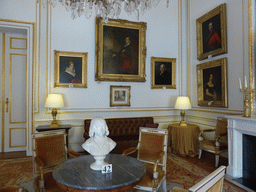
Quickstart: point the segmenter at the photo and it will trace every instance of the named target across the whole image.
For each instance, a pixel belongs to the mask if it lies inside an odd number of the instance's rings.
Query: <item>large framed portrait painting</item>
[[[222,4],[217,7],[196,20],[197,28],[197,58],[198,60],[202,60],[207,58],[210,56],[214,56],[222,54],[227,53],[227,31],[226,10],[226,4]]]
[[[220,59],[204,63],[197,65],[197,86],[198,104],[199,106],[216,107],[228,107],[227,84],[227,58],[223,58],[221,59]]]
[[[132,22],[124,20],[119,20],[109,19],[109,23],[105,24],[103,18],[96,18],[96,64],[95,81],[116,81],[145,82],[145,65],[146,49],[145,45],[146,23],[140,22]]]
[[[55,68],[54,70],[55,74],[55,78],[54,87],[73,88],[86,88],[87,86],[87,53],[71,52],[58,51],[54,50],[55,56]]]
[[[164,88],[171,89],[176,89],[176,59],[174,58],[165,58],[155,57],[151,57],[151,88],[154,89],[160,89]]]

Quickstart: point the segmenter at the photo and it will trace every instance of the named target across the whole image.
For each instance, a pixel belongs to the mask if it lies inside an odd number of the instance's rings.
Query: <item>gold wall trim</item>
[[[26,147],[27,145],[27,131],[26,127],[21,127],[19,128],[10,128],[9,131],[9,148],[15,148]],[[25,145],[21,145],[13,146],[11,144],[11,131],[14,129],[25,129],[25,142],[26,144]]]
[[[40,110],[40,81],[41,77],[40,73],[41,67],[41,19],[42,21],[41,16],[41,0],[39,0],[39,9],[36,9],[36,11],[40,12],[37,14],[36,12],[36,21],[38,20],[38,40],[36,43],[37,44],[38,42],[38,64],[37,73],[36,72],[36,67],[34,67],[33,72],[33,82],[35,82],[33,86],[33,98],[34,98],[33,102],[33,106],[34,108],[36,98],[35,91],[36,93],[36,86],[37,86],[37,110],[34,111],[34,109],[33,110],[34,114],[39,114]],[[39,14],[39,19],[38,19],[37,18]],[[36,85],[36,81],[37,81],[37,85]],[[37,78],[36,75],[36,73],[37,74]]]
[[[191,1],[187,0],[187,93],[188,97],[190,94],[190,73],[191,67],[190,69],[191,64],[190,61],[191,63],[190,58],[190,2]]]
[[[50,18],[49,17],[49,4],[47,0],[47,11],[46,18],[47,16],[46,21],[47,21],[46,26],[46,30],[47,28],[46,33],[46,98],[49,93],[48,91],[49,83],[49,72],[48,74],[49,66],[49,54],[48,56],[49,50],[49,26],[51,23],[49,25],[49,19],[52,19]],[[47,108],[46,111],[48,111]],[[51,14],[50,15],[51,17]]]
[[[5,143],[4,145],[5,139],[5,42],[6,44],[5,39],[5,33],[3,33],[2,40],[3,41],[2,46],[2,146],[1,151],[4,152],[4,147]]]
[[[1,19],[0,17],[0,21],[9,22],[18,23],[29,24],[33,24],[34,26],[34,22],[23,21],[17,20],[5,19]]]
[[[126,109],[122,108],[122,110],[113,109],[105,108],[95,108],[91,109],[85,108],[84,109],[78,108],[80,109],[70,108],[72,109],[62,110],[58,110],[58,113],[92,113],[109,112],[114,112],[112,113],[121,112],[139,112],[152,111],[150,112],[159,111],[170,111],[175,110],[177,109],[171,108],[139,108],[128,108]],[[49,109],[46,113],[50,114],[51,112]]]
[[[252,0],[249,0],[248,3],[248,15],[249,31],[249,77],[250,85],[249,90],[250,88],[250,94],[251,114],[254,114],[254,92],[252,91],[253,87],[253,78],[255,78],[254,72],[255,74],[255,69],[253,65],[254,57],[253,59],[254,53],[254,43],[253,26],[253,11]]]
[[[69,119],[65,118],[66,119],[59,119],[58,117],[58,121],[64,122],[68,122],[70,121],[75,122],[79,122],[79,123],[84,121],[85,120],[89,120],[93,118],[73,118]],[[174,118],[179,117],[180,117],[180,114],[176,114],[178,115],[160,115],[162,116],[149,115],[147,116],[151,116],[155,119],[163,119],[166,123],[165,118],[176,117]],[[38,125],[45,124],[47,122],[52,121],[52,119],[40,119],[39,121],[39,119],[34,122]],[[134,116],[126,116],[124,117],[113,117],[103,118],[105,119],[122,118],[134,118]],[[72,127],[82,127],[85,125],[77,124],[67,123],[70,124],[71,124]],[[145,117],[145,115],[143,116],[136,116],[139,117]],[[188,116],[190,115],[185,115]]]
[[[196,119],[203,121],[208,121],[211,122],[209,121],[213,122],[217,121],[217,118],[214,118],[202,117],[191,115],[185,115],[189,117],[189,118]]]
[[[179,15],[180,19],[180,27],[179,25],[180,31],[180,92],[181,96],[183,94],[182,91],[182,86],[183,88],[182,83],[183,83],[182,78],[183,80],[182,75],[183,75],[182,70],[183,63],[181,62],[183,61],[182,58],[183,54],[182,53],[183,46],[182,48],[182,30],[183,32],[182,27],[183,27],[182,24],[183,23],[182,16],[182,0],[179,1],[180,3]]]
[[[198,108],[193,108],[189,110],[194,111],[200,111],[206,113],[215,113],[219,114],[232,115],[242,115],[243,113],[243,111],[241,110],[222,110],[216,111],[218,110],[208,109],[207,107],[207,109],[196,107]]]
[[[23,50],[27,50],[27,38],[22,38],[14,37],[10,37],[10,49],[14,49]],[[16,48],[12,47],[12,42],[14,39],[23,40],[25,40],[26,44],[26,48]]]
[[[26,96],[27,94],[27,54],[10,53],[9,66],[9,100],[10,104],[8,105],[10,105],[9,110],[9,123],[11,124],[26,123],[26,121],[18,122],[12,122],[11,116],[12,112],[11,114],[12,108],[11,105],[12,107],[12,56],[15,55],[25,56],[26,58],[26,70],[25,68],[26,73],[25,84],[26,82],[25,88],[26,86],[25,91]],[[27,111],[25,111],[25,115],[26,113],[25,119],[27,119]],[[27,98],[27,97],[28,96],[24,97]]]

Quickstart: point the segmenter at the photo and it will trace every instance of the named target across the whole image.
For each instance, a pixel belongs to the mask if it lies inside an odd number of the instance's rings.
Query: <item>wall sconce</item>
[[[192,108],[191,105],[189,97],[185,96],[181,96],[177,97],[177,98],[174,108],[177,109],[181,109],[181,110],[180,114],[181,116],[180,126],[187,126],[187,125],[184,119],[185,115],[185,109],[190,109]]]
[[[64,103],[63,99],[62,94],[49,94],[47,97],[45,105],[45,107],[52,108],[52,112],[53,120],[50,126],[50,128],[58,128],[59,126],[56,119],[57,112],[57,108],[61,108],[64,107]]]

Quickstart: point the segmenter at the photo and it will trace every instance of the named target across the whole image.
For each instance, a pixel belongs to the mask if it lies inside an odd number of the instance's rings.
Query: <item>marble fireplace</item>
[[[255,191],[255,186],[251,184],[256,182],[255,178],[256,170],[256,164],[255,160],[256,154],[256,116],[251,117],[247,118],[240,116],[225,116],[228,120],[228,154],[229,164],[227,168],[227,175],[231,177],[234,181]],[[248,165],[252,165],[248,169]]]

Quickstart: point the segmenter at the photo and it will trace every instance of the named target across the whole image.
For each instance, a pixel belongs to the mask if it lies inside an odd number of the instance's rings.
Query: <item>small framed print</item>
[[[111,107],[116,106],[130,106],[130,91],[131,87],[129,86],[110,86],[110,105]]]
[[[172,58],[167,58],[151,57],[151,88],[154,89],[162,89],[163,87],[171,89],[176,89],[176,59]]]
[[[207,58],[210,56],[216,56],[222,54],[227,53],[227,30],[226,9],[226,4],[221,4],[201,17],[196,20],[197,30],[197,58],[198,60],[202,60]]]
[[[71,52],[58,51],[54,50],[55,56],[55,65],[54,74],[55,76],[54,87],[73,88],[86,88],[87,86],[87,53]]]
[[[197,92],[198,104],[199,106],[216,107],[228,107],[227,84],[227,58],[224,58],[216,60],[200,64],[197,65]]]

